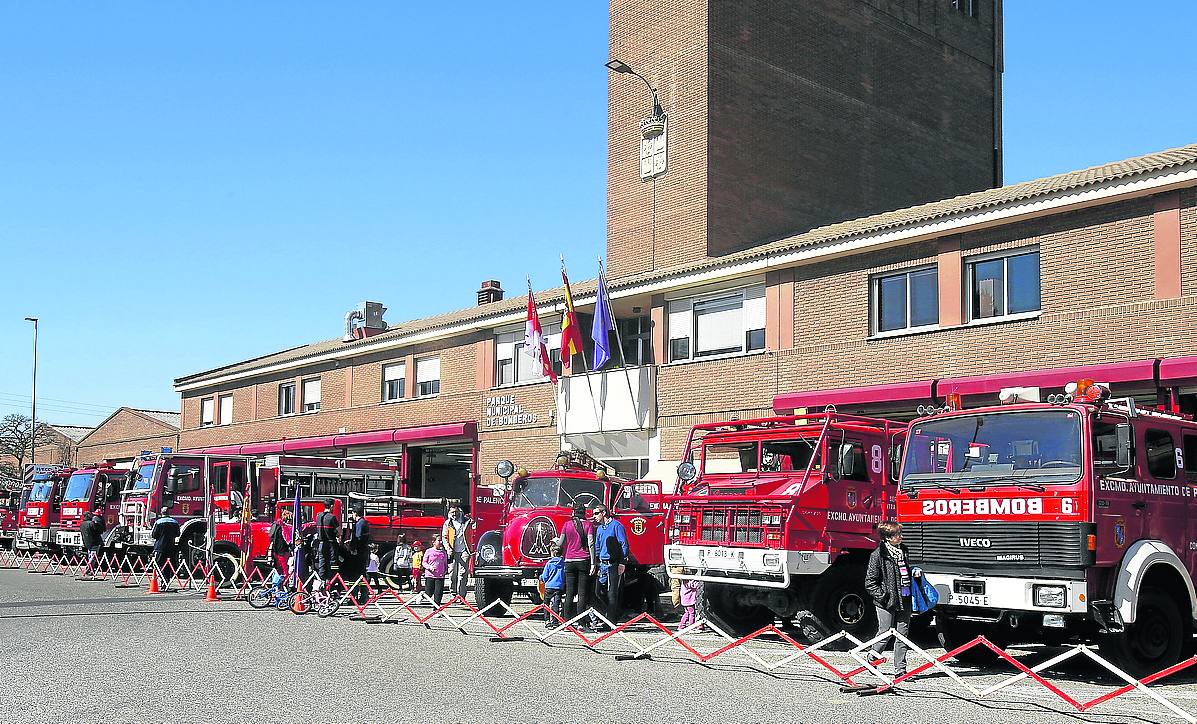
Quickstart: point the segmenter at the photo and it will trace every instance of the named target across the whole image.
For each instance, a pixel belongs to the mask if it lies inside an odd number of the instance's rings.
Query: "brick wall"
[[[143,450],[158,450],[164,447],[178,448],[178,433],[169,426],[155,420],[149,419],[128,409],[120,409],[103,424],[90,433],[77,447],[75,458],[79,464],[95,463],[107,459],[131,459]],[[197,405],[195,416],[197,420],[199,414]]]
[[[608,259],[612,278],[716,256],[824,224],[986,188],[994,185],[994,3],[979,0],[977,18],[952,9],[948,0],[807,0],[611,0],[611,54],[644,74],[659,90],[669,121],[669,171],[655,183],[656,243],[653,238],[654,183],[639,180],[639,119],[649,113],[647,90],[632,76],[612,73],[609,78]]]
[[[1182,260],[1182,294],[1187,295],[1197,294],[1197,189],[1183,189],[1180,193],[1181,256]]]

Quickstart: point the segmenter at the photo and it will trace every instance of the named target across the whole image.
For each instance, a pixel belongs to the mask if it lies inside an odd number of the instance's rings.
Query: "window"
[[[1183,435],[1183,467],[1186,473],[1192,478],[1197,472],[1197,435]]]
[[[294,382],[279,384],[278,401],[278,413],[280,416],[294,414],[295,410],[295,397],[296,387]]]
[[[496,335],[496,351],[495,382],[496,386],[547,379],[536,366],[531,356],[524,352],[525,330],[521,329],[501,332]],[[550,324],[541,326],[552,367],[555,374],[560,375],[562,370],[560,353],[561,335],[560,324]]]
[[[214,402],[213,398],[206,398],[201,400],[200,415],[200,423],[201,427],[210,426],[214,424]]]
[[[321,382],[319,377],[302,381],[302,403],[304,412],[318,412],[321,408]]]
[[[439,357],[430,357],[416,360],[416,397],[425,397],[440,394],[440,362]]]
[[[382,369],[383,388],[382,393],[382,400],[386,402],[405,399],[406,395],[406,366],[404,362],[384,365]]]
[[[838,454],[836,458],[836,469],[838,477],[842,480],[869,481],[869,470],[865,455],[864,447],[862,443],[854,441],[849,441],[844,443],[837,448]],[[853,461],[851,474],[845,474],[842,465],[845,446],[850,448]]]
[[[1144,435],[1147,467],[1150,476],[1156,479],[1170,479],[1175,478],[1177,465],[1175,450],[1171,434],[1165,431],[1148,429]]]
[[[1094,423],[1093,436],[1093,447],[1094,465],[1100,467],[1115,467],[1117,463],[1117,422],[1109,420],[1099,420]]]
[[[1038,311],[1041,307],[1040,292],[1040,255],[1037,249],[1031,252],[979,257],[968,262],[968,279],[971,320],[985,319]]]
[[[617,323],[623,345],[623,358],[628,366],[636,366],[652,364],[651,333],[651,319],[645,315],[617,319]]]
[[[709,356],[764,350],[765,344],[765,318],[764,285],[760,285],[710,297],[676,300],[669,303],[670,361],[693,359]]]
[[[933,326],[938,324],[938,268],[930,267],[874,277],[872,281],[872,330],[873,334]]]
[[[232,423],[233,419],[233,395],[223,395],[219,397],[219,425],[228,425]]]

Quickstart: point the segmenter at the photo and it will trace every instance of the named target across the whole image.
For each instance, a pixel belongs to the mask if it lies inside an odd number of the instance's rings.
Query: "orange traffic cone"
[[[156,594],[161,593],[157,575],[155,574],[150,576],[150,583],[148,588],[146,592],[148,594]]]
[[[210,602],[220,601],[218,594],[214,577],[210,577],[209,582],[209,586],[205,597],[205,601]]]
[[[294,598],[292,606],[292,612],[296,614],[304,614],[308,612],[306,601],[307,595],[300,591]]]

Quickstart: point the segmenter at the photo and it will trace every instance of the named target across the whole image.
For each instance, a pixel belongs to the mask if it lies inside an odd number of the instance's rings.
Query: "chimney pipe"
[[[355,309],[345,314],[345,334],[343,338],[343,342],[350,342],[356,339],[354,332],[353,321],[364,321],[364,315],[363,311],[359,309]]]
[[[480,306],[500,301],[504,298],[504,292],[498,280],[484,280],[480,288],[477,293],[477,303]]]

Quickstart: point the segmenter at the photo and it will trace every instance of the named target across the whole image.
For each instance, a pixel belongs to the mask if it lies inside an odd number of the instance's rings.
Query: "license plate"
[[[700,549],[700,558],[733,559],[736,557],[737,552],[729,549],[716,548],[714,549]]]
[[[951,593],[949,595],[947,603],[956,605],[977,606],[988,607],[990,604],[988,595]]]

